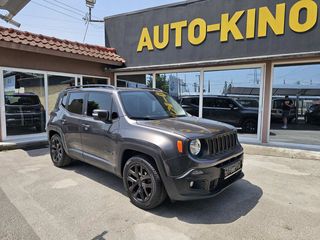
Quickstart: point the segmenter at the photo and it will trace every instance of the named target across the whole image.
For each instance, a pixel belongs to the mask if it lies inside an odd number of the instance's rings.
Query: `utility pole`
[[[96,5],[96,0],[86,0],[86,6],[87,6],[89,10],[88,14],[84,19],[85,21],[90,22],[95,22],[102,23],[105,21],[103,20],[92,19],[92,8],[93,10],[95,3]]]

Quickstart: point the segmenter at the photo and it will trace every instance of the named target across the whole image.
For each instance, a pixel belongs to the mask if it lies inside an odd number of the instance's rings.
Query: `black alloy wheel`
[[[248,119],[244,121],[242,125],[242,131],[245,133],[253,134],[257,133],[257,121],[254,119]]]
[[[153,184],[151,177],[146,168],[138,164],[135,164],[130,167],[127,178],[128,189],[135,200],[143,203],[147,202],[150,198],[152,194],[154,189]]]
[[[138,207],[146,210],[154,208],[161,204],[165,200],[166,196],[166,192],[163,185],[156,167],[152,165],[147,157],[143,156],[136,156],[129,159],[126,163],[124,167],[123,176],[123,180],[125,188],[132,203]]]
[[[71,160],[67,155],[64,149],[63,144],[61,138],[58,134],[55,134],[51,137],[50,142],[50,153],[53,164],[58,167],[63,167],[69,165],[71,161]]]

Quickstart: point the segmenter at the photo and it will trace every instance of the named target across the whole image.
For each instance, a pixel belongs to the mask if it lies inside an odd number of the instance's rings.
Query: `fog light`
[[[193,170],[195,171],[191,171],[193,172],[190,174],[195,176],[196,175],[201,175],[205,173],[201,170]]]
[[[194,185],[194,181],[191,181],[190,183],[190,187],[191,189]]]

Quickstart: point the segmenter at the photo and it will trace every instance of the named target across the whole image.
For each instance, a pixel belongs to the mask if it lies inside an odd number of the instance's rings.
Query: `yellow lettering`
[[[146,27],[142,29],[142,31],[139,42],[137,49],[137,52],[141,52],[143,49],[144,48],[146,47],[149,51],[154,50],[154,48],[152,44],[151,38],[149,33],[148,28],[147,29]]]
[[[162,49],[166,48],[169,43],[169,24],[164,24],[163,27],[163,39],[161,43],[160,38],[160,26],[154,26],[154,36],[153,34],[154,46],[158,49]]]
[[[249,9],[247,12],[247,19],[246,34],[246,38],[249,39],[253,39],[255,36],[255,30],[256,14],[256,9]]]
[[[207,32],[213,32],[221,30],[220,29],[220,24],[211,24],[213,25],[208,25],[207,28]]]
[[[290,11],[289,24],[290,28],[295,32],[302,33],[308,31],[314,27],[316,25],[318,16],[318,8],[316,3],[312,0],[301,0],[296,3],[293,6]],[[307,10],[306,11],[306,19],[304,23],[300,23],[299,18],[300,20],[300,14],[303,9]]]
[[[267,36],[267,32],[268,26],[269,24],[270,27],[276,35],[282,35],[284,34],[285,24],[285,14],[286,8],[285,10],[286,4],[284,3],[282,4],[277,4],[276,7],[276,16],[273,16],[273,15],[268,8],[269,7],[261,7],[259,10],[259,24],[258,37],[265,37]]]
[[[171,24],[171,29],[174,30],[175,30],[175,46],[177,47],[181,47],[182,45],[182,29],[186,27],[187,27],[187,21],[179,21],[181,22],[176,22]]]
[[[205,41],[207,33],[207,26],[205,20],[201,18],[196,18],[189,24],[188,33],[188,39],[191,44],[195,45],[199,45]],[[197,27],[199,28],[199,32],[198,36],[195,36],[195,31]]]
[[[232,34],[235,40],[242,40],[243,38],[243,36],[240,31],[237,25],[238,22],[243,15],[245,11],[237,11],[230,19],[228,13],[224,14],[221,15],[221,28],[220,41],[223,42],[227,42],[229,38],[229,33],[233,33]]]

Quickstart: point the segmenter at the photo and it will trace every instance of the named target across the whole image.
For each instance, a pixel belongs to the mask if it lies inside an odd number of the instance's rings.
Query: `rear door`
[[[116,119],[111,123],[104,122],[99,120],[95,120],[92,115],[93,111],[96,109],[109,111],[110,117],[115,110],[116,109],[112,109],[112,94],[105,92],[93,92],[88,92],[86,103],[86,109],[85,116],[81,120],[81,133],[84,161],[86,161],[101,168],[113,171],[115,167],[114,152],[116,148],[116,140],[118,129],[118,120]]]
[[[77,92],[71,92],[68,94],[68,98],[66,106],[65,105],[66,110],[61,120],[62,127],[67,147],[71,155],[79,159],[82,159],[82,152],[81,133],[80,135],[81,128],[81,124],[80,120],[83,118],[84,110],[84,100],[87,93],[79,91]]]

